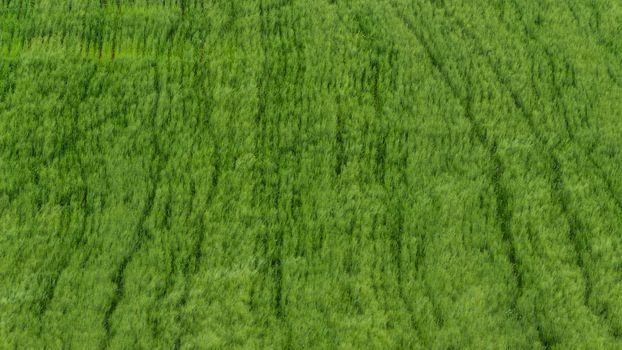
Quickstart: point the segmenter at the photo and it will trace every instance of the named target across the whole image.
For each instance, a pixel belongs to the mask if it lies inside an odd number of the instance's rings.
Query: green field
[[[622,349],[622,2],[613,0],[0,0],[0,349]]]

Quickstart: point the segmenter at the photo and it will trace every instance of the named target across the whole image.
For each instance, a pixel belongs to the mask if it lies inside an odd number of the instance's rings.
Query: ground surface
[[[619,1],[405,0],[235,0],[201,1],[91,0],[0,0],[0,348],[150,349],[245,348],[598,349],[622,349],[622,6]]]

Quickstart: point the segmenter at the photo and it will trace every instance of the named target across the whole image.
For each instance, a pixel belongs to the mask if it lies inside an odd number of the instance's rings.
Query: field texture
[[[265,349],[622,349],[622,3],[617,0],[70,0],[0,0],[0,349]]]

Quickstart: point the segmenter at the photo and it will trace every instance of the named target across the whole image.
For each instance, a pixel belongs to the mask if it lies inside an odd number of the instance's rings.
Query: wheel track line
[[[621,57],[617,57],[620,53],[612,49],[609,45],[610,44],[604,37],[599,27],[597,25],[596,31],[582,30],[580,18],[577,14],[576,4],[574,0],[572,1],[567,1],[563,2],[568,8],[572,14],[580,33],[587,34],[588,37],[593,37],[596,43],[612,56],[616,60],[620,61]],[[599,15],[598,9],[596,7],[594,1],[591,1],[592,5],[592,11],[596,14],[594,15]],[[622,87],[622,82],[619,81],[620,77],[611,77],[618,86]]]
[[[165,284],[164,289],[160,292],[156,293],[155,304],[159,304],[162,299],[168,294],[174,283],[173,275],[176,270],[175,263],[176,256],[174,251],[171,252],[170,271],[164,279]],[[162,226],[163,231],[166,232],[171,233],[171,218],[172,194],[170,186],[168,188],[168,193],[164,202],[164,214]],[[160,322],[159,317],[155,317],[150,320],[150,324],[153,338],[157,340],[158,334],[158,329]],[[168,95],[168,121],[170,122],[173,118],[173,114],[172,110],[173,106],[173,93],[169,92]],[[183,85],[184,69],[183,63],[181,66],[181,73],[180,77]],[[169,75],[167,85],[171,86],[171,77]],[[167,63],[170,67],[170,55]],[[192,160],[192,154],[190,158]],[[192,206],[192,201],[190,205]]]
[[[397,270],[396,275],[398,287],[398,296],[402,301],[405,308],[409,316],[409,324],[417,331],[419,341],[425,338],[422,333],[422,328],[418,327],[418,323],[416,319],[416,314],[411,304],[407,300],[404,289],[401,255],[403,242],[402,237],[404,226],[403,207],[400,206],[398,210],[397,229],[391,232],[391,239],[394,245],[393,252],[393,259]],[[380,71],[381,67],[378,59],[380,55],[378,48],[373,48],[371,37],[372,32],[361,21],[363,14],[354,17],[358,24],[358,28],[363,32],[365,40],[372,49],[373,56],[370,62],[371,70],[371,78],[370,78],[375,116],[379,120],[383,120],[384,116],[384,102],[381,96],[379,86],[381,72]],[[381,139],[377,142],[375,146],[378,153],[375,160],[377,168],[375,173],[376,179],[381,185],[385,185],[386,166],[385,162],[386,154],[386,143],[387,131],[382,131]],[[423,252],[418,248],[415,264],[417,272],[417,276],[419,276]],[[432,315],[437,325],[442,323],[442,318],[437,308],[432,309]],[[338,141],[341,142],[342,124],[338,119]],[[407,183],[407,177],[405,173],[405,169],[401,168],[402,183]],[[391,50],[389,53],[391,63],[395,53]],[[432,301],[431,294],[428,291],[427,296],[431,303]],[[340,143],[341,151],[343,147],[342,143]],[[403,161],[405,165],[407,156]]]
[[[267,92],[265,79],[276,79],[266,69],[268,68],[267,59],[269,52],[276,49],[268,45],[268,37],[276,34],[269,32],[266,22],[272,13],[276,13],[275,30],[278,29],[278,35],[281,36],[287,35],[280,29],[286,25],[278,12],[285,7],[291,6],[292,0],[276,0],[276,3],[265,4],[264,0],[259,3],[262,50],[264,54],[264,62],[258,91],[259,95],[259,101],[258,112],[254,120],[260,123],[265,120],[267,102]],[[264,246],[264,250],[268,265],[269,272],[274,286],[274,294],[272,302],[277,321],[282,321],[285,317],[283,310],[282,252],[284,235],[283,228],[279,227],[278,216],[272,226],[267,228],[268,232],[276,230],[274,233],[275,244],[274,251],[270,253],[268,233],[265,238],[260,240]],[[272,207],[278,212],[280,195],[276,195],[271,197]],[[277,174],[273,174],[279,179],[276,185],[277,193],[280,193],[280,189],[282,182],[278,171],[281,167],[278,161]],[[280,120],[277,119],[274,126],[276,130],[275,136],[279,138],[280,132]],[[261,171],[263,177],[261,182],[264,192],[267,186],[265,171]],[[286,53],[282,49],[275,52],[280,55],[285,55]],[[254,294],[255,286],[253,285],[250,292],[252,297]],[[265,146],[265,133],[262,133],[262,137]],[[265,130],[261,124],[260,126],[261,131]]]
[[[416,328],[420,339],[422,339],[421,328],[417,323],[414,310],[411,304],[407,299],[405,295],[405,288],[403,279],[402,252],[404,228],[404,210],[402,205],[397,208],[397,227],[392,229],[391,238],[394,246],[392,250],[394,254],[393,259],[397,270],[396,275],[398,290],[398,295],[404,305],[409,316],[409,321],[412,326]],[[374,57],[371,62],[372,78],[372,92],[374,104],[374,110],[376,119],[380,121],[384,119],[384,110],[385,100],[381,94],[380,84],[381,66],[379,61],[380,55],[377,48],[373,50]],[[386,161],[387,143],[386,139],[388,136],[384,126],[381,126],[382,129],[380,139],[376,146],[376,163],[377,169],[376,174],[377,180],[386,190]],[[359,26],[365,34],[366,41],[371,44],[372,34],[365,25],[361,24],[358,16],[354,18],[359,22]],[[436,310],[433,315],[437,323],[442,320],[439,313]],[[401,185],[405,185],[407,178],[403,168]],[[419,263],[415,266],[419,269]],[[390,197],[394,197],[393,192]],[[393,46],[393,40],[390,45]]]
[[[267,99],[267,84],[266,80],[270,71],[270,67],[269,62],[266,58],[269,50],[267,37],[269,36],[267,23],[269,9],[264,0],[260,0],[258,4],[259,18],[261,35],[262,66],[261,73],[257,79],[257,88],[258,105],[255,117],[255,122],[258,129],[258,136],[255,141],[255,148],[258,153],[265,148],[267,135],[267,131],[265,126],[265,122]],[[261,233],[262,230],[258,230],[255,241],[261,243],[255,245],[254,254],[267,256],[268,244],[266,234]],[[267,179],[265,165],[259,166],[259,185],[260,189],[258,197],[264,193],[267,186]],[[248,306],[249,310],[253,311],[255,307],[255,292],[258,282],[256,277],[252,282],[250,288]],[[262,274],[264,269],[265,264],[259,262],[256,267]],[[257,252],[258,246],[262,246],[262,252]]]
[[[272,272],[273,281],[275,285],[274,306],[276,318],[279,322],[283,322],[283,327],[288,328],[287,332],[291,332],[291,327],[284,321],[287,317],[284,309],[288,302],[284,292],[283,279],[283,266],[285,231],[286,228],[294,232],[296,219],[299,216],[302,205],[300,191],[297,181],[293,180],[290,189],[289,186],[282,190],[284,184],[283,176],[279,170],[285,168],[288,164],[283,162],[284,156],[279,156],[276,162],[278,171],[275,175],[278,179],[277,190],[277,194],[274,198],[273,204],[276,213],[283,212],[279,210],[279,204],[286,208],[288,202],[290,208],[289,216],[293,219],[291,222],[287,216],[283,216],[282,221],[277,214],[275,226],[275,246],[270,261]],[[300,177],[301,167],[301,149],[300,145],[294,145],[293,153],[294,157],[292,169],[295,175],[295,179]],[[293,53],[302,51],[302,46],[296,34],[292,34],[295,36],[291,39],[296,45],[292,48],[282,49],[278,51],[281,56],[287,57]],[[300,85],[304,80],[303,75],[306,68],[298,64],[291,67],[295,72],[293,84]],[[276,134],[279,138],[277,142],[280,145],[282,141],[281,136],[281,118],[280,114],[275,126],[277,130]],[[296,133],[300,134],[302,125],[301,115],[297,112],[298,116]],[[278,8],[281,9],[294,3],[290,0],[285,0],[280,3]],[[302,104],[302,94],[295,94],[294,98],[298,105]],[[285,190],[291,190],[292,195],[289,201],[283,196]],[[286,22],[279,25],[286,27],[290,24],[279,17],[277,22]],[[285,69],[289,71],[289,64],[285,63]],[[280,33],[281,36],[286,36],[287,34]],[[295,26],[294,31],[300,30]],[[289,337],[287,342],[292,342]],[[288,347],[292,345],[288,343]]]
[[[489,55],[485,55],[488,59],[488,64],[496,75],[497,79],[510,94],[515,102],[515,105],[522,114],[527,118],[530,128],[540,144],[540,148],[544,149],[550,159],[553,172],[552,188],[556,195],[560,200],[562,210],[567,218],[570,227],[575,226],[570,222],[578,220],[575,214],[570,213],[567,195],[564,194],[565,188],[562,175],[561,164],[559,160],[554,154],[555,148],[547,146],[543,135],[535,126],[531,112],[527,109],[519,95],[514,91],[505,78],[491,61]],[[482,56],[483,50],[479,44],[479,40],[465,28],[464,24],[458,18],[454,18],[458,23],[464,32],[475,45]],[[569,135],[569,141],[576,144],[577,143],[574,139],[574,133],[568,127],[567,131]],[[584,155],[592,164],[596,165],[591,155],[584,153]],[[558,102],[561,97],[561,93],[556,85],[555,88]],[[545,48],[545,53],[548,56],[549,62],[552,62],[551,54],[549,50]],[[603,178],[602,181],[611,186],[608,178]],[[529,36],[539,44],[539,40],[532,35]],[[617,203],[622,203],[618,201],[614,194],[613,200]],[[566,124],[569,123],[565,116]]]
[[[493,162],[494,167],[490,175],[491,180],[497,203],[496,214],[503,240],[507,242],[508,246],[508,257],[512,270],[512,274],[516,280],[517,286],[517,293],[512,297],[511,309],[514,314],[518,315],[516,307],[518,296],[522,295],[523,283],[523,275],[521,269],[521,263],[517,256],[515,244],[513,241],[510,225],[512,213],[508,206],[510,196],[506,188],[502,185],[501,180],[504,173],[504,165],[497,153],[497,147],[495,142],[489,142],[487,136],[483,127],[474,117],[472,110],[472,101],[473,97],[469,92],[465,98],[456,84],[450,77],[448,72],[433,52],[428,41],[422,33],[418,32],[415,25],[407,18],[403,16],[400,10],[391,5],[396,15],[414,36],[424,49],[426,55],[432,64],[433,68],[439,73],[441,78],[464,109],[464,117],[469,121],[476,137],[488,153],[490,158]],[[418,252],[418,260],[421,261],[424,256],[420,256],[423,252]],[[436,314],[436,318],[441,317]]]
[[[588,152],[585,146],[576,141],[575,135],[571,128],[567,127],[567,130],[570,142],[578,146],[582,154],[594,167],[597,174],[605,184],[607,189],[608,194],[614,202],[618,208],[622,211],[622,197],[616,193],[613,187],[613,184],[611,179],[604,170],[601,165],[598,164],[590,152]],[[548,56],[549,62],[553,63],[552,53],[546,46],[542,45],[541,40],[530,32],[529,36],[544,52]],[[565,110],[564,114],[564,118],[567,126],[570,125],[566,114],[567,107],[562,98],[563,94],[560,88],[555,84],[554,88],[558,102],[563,105]],[[523,19],[524,18],[517,2],[513,0],[512,3],[519,12],[521,20],[521,22],[526,29],[526,24]],[[568,62],[572,61],[567,54],[564,54],[564,61]],[[507,86],[505,90],[509,90],[511,87]],[[472,41],[477,39],[471,38]],[[570,65],[574,68],[574,65]]]
[[[422,274],[422,270],[423,262],[426,256],[425,245],[419,246],[418,244],[415,256],[415,268],[417,277]],[[432,314],[434,321],[437,326],[442,327],[443,323],[443,318],[428,288],[425,288],[427,296],[432,306]],[[436,58],[428,51],[428,47],[424,46],[425,53],[432,63],[434,69],[440,73],[445,84],[449,86],[453,94],[453,87],[445,76],[446,72],[440,69],[436,64]],[[411,28],[410,23],[405,20],[399,10],[392,5],[390,5],[395,14],[405,26],[415,37],[417,41],[422,42],[416,32]],[[417,328],[420,338],[423,342],[425,338],[420,328],[418,326]],[[404,298],[404,301],[408,308],[412,309],[409,303],[406,303]],[[400,294],[403,295],[403,287],[400,287]],[[415,319],[414,312],[412,318]],[[417,322],[413,321],[416,326]]]
[[[216,186],[218,183],[219,171],[215,170],[211,180],[213,185],[210,188],[211,195],[208,196],[208,203],[206,203],[206,207],[195,221],[195,224],[197,228],[198,236],[192,250],[192,254],[186,260],[182,271],[185,278],[185,282],[183,292],[177,307],[178,308],[176,319],[183,323],[183,311],[187,304],[193,284],[192,279],[200,270],[200,264],[203,259],[202,247],[206,237],[206,233],[204,216],[208,211],[216,192]],[[183,331],[175,337],[173,348],[178,350],[181,346],[183,337],[187,332],[187,326]]]
[[[551,156],[551,162],[552,180],[551,189],[553,193],[560,205],[569,227],[569,235],[575,251],[577,261],[576,262],[580,269],[585,283],[585,294],[583,302],[587,307],[590,291],[590,279],[585,267],[585,263],[581,254],[582,250],[576,238],[578,231],[584,226],[575,213],[571,211],[569,197],[563,179],[563,172],[560,161],[553,155],[551,150],[546,150]],[[567,114],[567,107],[561,98],[562,94],[560,88],[555,82],[556,78],[553,68],[555,65],[553,55],[548,48],[544,47],[544,52],[551,67],[553,78],[553,82],[552,86],[557,102],[561,104],[563,108],[563,118],[570,141],[574,143],[574,133],[570,126],[569,120]],[[532,31],[527,30],[526,24],[524,21],[524,16],[521,9],[515,1],[510,1],[514,7],[518,12],[521,22],[530,40],[534,42],[539,46],[542,46],[540,40],[534,35]],[[523,40],[527,44],[530,42]]]
[[[289,208],[289,215],[284,219],[284,224],[279,231],[278,240],[278,255],[279,259],[277,299],[278,305],[277,312],[277,318],[284,322],[288,315],[283,311],[288,302],[287,294],[284,297],[283,272],[282,260],[284,255],[284,246],[285,232],[296,232],[298,220],[300,218],[303,205],[300,185],[297,179],[301,178],[302,171],[301,156],[304,144],[300,143],[295,143],[291,151],[294,159],[291,168],[294,175],[294,179],[288,189],[291,194],[288,202]],[[298,62],[295,66],[295,85],[299,86],[299,91],[302,91],[306,81],[304,75],[306,71],[306,67]],[[297,135],[296,139],[301,140],[302,127],[302,113],[296,113],[297,115],[295,128],[289,129]],[[296,106],[303,106],[304,102],[302,93],[296,93],[293,97]],[[296,35],[294,41],[296,44],[293,50],[299,54],[302,46]],[[291,348],[291,327],[286,325],[287,331],[289,335],[287,339],[286,347]],[[297,246],[303,238],[300,234],[293,250],[296,256],[298,252]],[[290,233],[290,237],[294,237]]]
[[[60,264],[60,268],[46,287],[44,293],[43,298],[40,302],[39,307],[38,321],[42,329],[42,320],[48,309],[50,302],[54,299],[57,285],[60,278],[75,256],[77,247],[82,244],[85,236],[87,219],[90,212],[87,199],[88,197],[88,187],[86,183],[86,177],[81,155],[77,155],[76,160],[80,169],[80,178],[84,185],[82,203],[82,208],[84,211],[80,231],[74,244],[69,247],[74,249],[70,256],[66,257]],[[61,157],[69,151],[74,151],[77,145],[77,139],[83,137],[85,133],[77,129],[78,110],[80,103],[73,104],[75,121],[74,121],[70,139],[74,141],[68,144],[67,149],[63,148],[57,157]],[[83,101],[88,93],[88,88],[91,83],[93,78],[97,72],[97,66],[89,72],[90,73],[85,81],[83,95],[74,101]]]
[[[145,241],[150,237],[145,226],[148,217],[152,210],[155,199],[156,192],[160,181],[161,171],[164,166],[164,162],[160,153],[159,140],[156,130],[156,120],[161,92],[159,71],[157,67],[157,63],[153,61],[152,66],[154,70],[154,89],[156,93],[150,115],[153,154],[150,166],[150,178],[151,176],[150,187],[146,201],[138,220],[133,241],[129,252],[125,255],[114,276],[115,292],[109,306],[104,315],[103,326],[106,334],[101,347],[105,349],[109,347],[113,336],[114,336],[111,323],[111,318],[124,295],[125,291],[125,274],[127,267],[135,255],[142,247]]]
[[[569,236],[572,242],[577,258],[576,263],[581,270],[585,284],[584,296],[583,303],[592,313],[604,322],[603,326],[608,329],[609,334],[615,338],[619,338],[615,331],[609,327],[609,322],[597,311],[589,305],[589,301],[591,293],[591,279],[586,267],[586,263],[583,254],[585,250],[577,239],[577,233],[583,229],[585,225],[576,212],[571,209],[571,202],[562,177],[563,171],[560,163],[557,158],[553,158],[553,169],[554,173],[553,184],[553,188],[556,193],[569,226]],[[601,177],[607,187],[607,190],[619,207],[622,208],[622,204],[614,193],[610,180],[604,173],[601,167],[597,164],[592,155],[585,151],[585,148],[576,141],[574,131],[570,128],[567,113],[568,107],[563,99],[564,95],[560,87],[557,83],[554,71],[553,76],[552,87],[557,101],[563,108],[564,119],[570,142],[579,145],[589,162],[601,173]],[[536,37],[531,31],[527,31],[530,40],[536,43],[539,48],[544,51],[552,68],[555,64],[554,55],[547,47],[542,44],[540,37]],[[512,4],[519,13],[523,27],[527,29],[522,10],[517,2],[513,0]],[[564,55],[563,61],[567,62],[572,62],[568,55]]]
[[[423,342],[424,337],[422,331],[422,327],[419,326],[415,311],[405,292],[406,287],[404,286],[403,270],[401,263],[402,240],[400,236],[400,243],[399,252],[397,258],[397,273],[398,295],[405,307],[409,317],[409,324],[415,329],[417,336],[416,340]],[[398,229],[402,234],[404,231],[404,211],[403,206],[400,206],[398,213],[399,213],[398,220]],[[408,187],[407,182],[407,178],[405,173],[405,169],[402,168],[402,182],[407,189]],[[419,277],[420,273],[420,263],[415,259],[416,276]],[[433,312],[432,314],[437,324],[439,316],[437,312]]]
[[[219,164],[220,160],[217,143],[214,147],[214,169],[211,178],[210,192],[207,196],[208,201],[198,217],[194,221],[197,233],[196,241],[193,247],[191,255],[186,259],[182,272],[185,278],[184,290],[177,306],[177,313],[176,318],[180,323],[184,324],[183,311],[187,304],[193,284],[192,277],[198,273],[203,256],[202,247],[206,237],[205,226],[205,215],[208,211],[215,195],[219,180],[220,172]],[[216,140],[213,130],[210,126],[208,118],[208,122],[202,123],[196,134],[201,136],[207,128],[212,140]],[[185,327],[185,329],[175,337],[173,344],[175,350],[180,349],[182,342],[182,338],[186,334],[189,327]],[[203,106],[207,115],[211,117],[213,113],[213,104],[203,101]],[[191,206],[193,206],[194,199],[196,195],[195,181],[192,181],[191,188],[192,197]],[[208,101],[213,98],[212,86],[210,83],[208,91]],[[206,80],[202,70],[197,80],[199,83]],[[200,61],[205,65],[205,58],[202,54]],[[195,135],[193,145],[201,137]],[[192,163],[194,151],[190,157]]]
[[[497,80],[511,97],[516,108],[525,118],[532,133],[536,138],[543,153],[548,159],[551,171],[551,190],[554,196],[558,199],[562,212],[566,218],[570,230],[569,235],[576,235],[576,231],[581,227],[576,217],[573,218],[574,213],[569,212],[569,207],[567,195],[565,193],[565,186],[563,182],[563,173],[561,169],[561,163],[555,154],[555,149],[557,145],[551,147],[547,145],[546,140],[541,131],[535,127],[533,115],[526,107],[520,95],[513,89],[508,81],[508,78],[503,75],[492,60],[491,55],[487,54],[483,48],[479,39],[472,33],[468,30],[460,18],[451,17],[457,24],[468,39],[474,44],[475,48],[479,55],[485,57],[487,65],[490,67]],[[593,310],[586,301],[584,296],[584,306],[598,319],[606,321],[601,315]],[[541,333],[540,327],[538,327],[540,339],[546,348],[554,345]],[[587,279],[587,273],[581,261],[577,263],[583,277]],[[573,248],[576,249],[575,239],[571,239]],[[614,335],[609,328],[608,330],[610,335]],[[571,138],[569,142],[574,142]],[[444,16],[449,20],[451,18]]]
[[[496,77],[497,80],[510,96],[516,108],[525,118],[531,131],[534,135],[539,143],[541,148],[548,154],[552,161],[558,160],[554,153],[559,144],[548,146],[545,138],[541,131],[536,127],[533,118],[533,114],[528,110],[519,94],[514,90],[509,82],[507,77],[502,74],[495,63],[493,62],[490,54],[484,50],[479,39],[465,26],[461,19],[455,17],[451,17],[457,24],[468,39],[474,44],[474,48],[481,56],[486,58],[486,62]],[[604,173],[599,171],[598,174],[602,181],[606,183],[608,188],[613,188],[613,185],[609,177]],[[570,138],[570,142],[577,145],[584,155],[591,163],[595,163],[592,157],[577,142]],[[622,210],[622,199],[616,194],[608,191],[616,205]],[[445,16],[448,20],[451,18]],[[602,169],[600,166],[596,168]]]
[[[379,87],[381,74],[380,53],[379,49],[374,47],[373,40],[369,39],[373,37],[372,32],[361,20],[362,14],[353,16],[363,34],[364,40],[371,50],[370,59],[371,77],[367,83],[371,83],[371,91],[375,116],[378,121],[384,120],[384,106],[385,102],[381,95],[381,92]],[[408,312],[411,325],[416,326],[415,315],[412,305],[407,300],[404,294],[403,275],[401,259],[402,252],[404,225],[403,209],[401,205],[397,211],[397,228],[393,228],[391,235],[391,239],[393,243],[393,258],[396,269],[396,276],[398,287],[398,294]],[[377,153],[376,158],[376,179],[387,191],[385,182],[386,172],[386,144],[387,132],[383,125],[380,137],[376,142],[375,148]],[[402,170],[403,182],[407,177]],[[416,327],[419,333],[420,328]],[[370,13],[374,9],[369,9]],[[390,197],[395,197],[392,193]],[[438,314],[434,316],[438,319]],[[393,46],[393,40],[390,45]]]

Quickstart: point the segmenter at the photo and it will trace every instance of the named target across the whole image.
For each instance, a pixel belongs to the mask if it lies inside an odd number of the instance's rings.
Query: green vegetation
[[[622,349],[622,4],[616,1],[420,0],[0,0],[0,349],[193,349],[197,348],[546,349]]]

